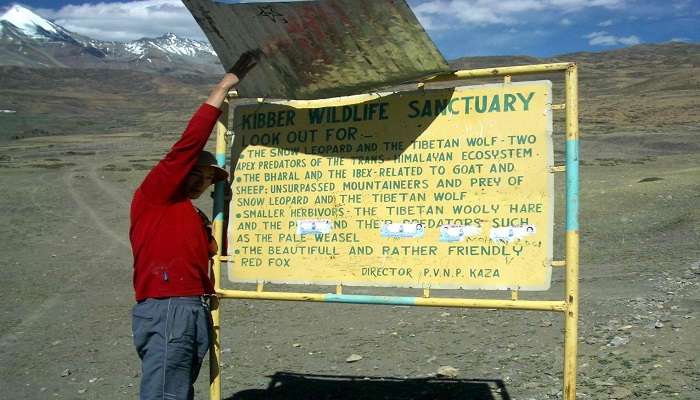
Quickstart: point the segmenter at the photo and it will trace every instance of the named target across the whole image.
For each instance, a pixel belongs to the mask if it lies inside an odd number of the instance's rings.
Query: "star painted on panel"
[[[258,16],[269,17],[275,24],[278,20],[278,17],[283,23],[288,23],[287,19],[285,18],[283,14],[280,13],[275,10],[273,10],[272,6],[262,6],[264,7],[259,7],[260,12],[259,12]]]

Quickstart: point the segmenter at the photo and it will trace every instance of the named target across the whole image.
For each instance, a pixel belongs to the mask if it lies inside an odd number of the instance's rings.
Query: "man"
[[[217,244],[213,237],[206,217],[190,201],[197,198],[213,183],[228,178],[227,172],[217,166],[215,158],[203,149],[221,112],[220,108],[228,91],[235,86],[256,63],[256,53],[249,52],[244,54],[211,92],[207,100],[195,113],[182,136],[163,159],[153,168],[136,191],[132,200],[130,237],[134,259],[133,280],[137,304],[133,307],[132,326],[135,346],[142,363],[140,399],[194,399],[193,385],[210,344],[211,328],[210,313],[204,296],[215,293],[209,274],[209,258],[216,253]]]

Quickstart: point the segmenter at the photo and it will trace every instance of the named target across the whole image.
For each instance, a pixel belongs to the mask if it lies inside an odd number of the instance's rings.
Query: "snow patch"
[[[143,56],[145,52],[143,44],[138,42],[127,42],[129,43],[125,43],[125,49],[126,51],[135,55]]]
[[[213,49],[208,43],[202,42],[187,38],[181,38],[172,33],[168,33],[160,37],[153,39],[141,39],[132,43],[140,43],[143,48],[150,46],[159,51],[167,54],[191,57],[196,57],[202,52],[216,55]]]
[[[64,42],[77,43],[84,47],[102,50],[104,52],[118,56],[129,54],[141,59],[150,57],[149,62],[162,58],[156,54],[163,53],[168,61],[172,62],[171,56],[181,56],[189,58],[196,58],[206,54],[217,56],[209,43],[186,38],[181,38],[173,33],[168,33],[156,38],[144,38],[129,42],[118,42],[102,41],[80,36],[75,36],[60,26],[36,14],[30,10],[18,5],[14,5],[1,16],[0,20],[6,21],[22,34],[34,39],[43,40],[59,41],[61,46],[67,46]],[[12,40],[12,36],[8,37]]]
[[[44,32],[59,34],[59,27],[29,10],[20,6],[16,5],[12,7],[0,17],[0,21],[6,21],[17,27],[25,34],[33,38],[45,38],[46,36]]]

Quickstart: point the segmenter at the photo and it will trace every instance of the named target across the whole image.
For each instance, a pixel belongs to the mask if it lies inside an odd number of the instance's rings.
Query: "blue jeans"
[[[211,317],[207,304],[199,297],[175,297],[162,299],[147,299],[134,305],[132,313],[132,327],[134,343],[138,354],[142,361],[140,400],[190,400],[194,398],[194,390],[193,385],[198,375],[203,360],[210,346],[212,331]]]

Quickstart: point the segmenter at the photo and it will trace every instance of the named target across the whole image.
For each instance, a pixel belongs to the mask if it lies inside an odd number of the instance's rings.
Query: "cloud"
[[[41,9],[36,11],[42,15],[51,19],[68,30],[102,40],[126,41],[146,37],[159,36],[166,32],[172,32],[178,35],[200,39],[205,39],[204,35],[189,12],[179,0],[141,0],[132,2],[98,3],[94,4],[68,5],[57,10]]]
[[[532,18],[545,11],[567,13],[578,11],[585,8],[600,7],[611,9],[623,8],[629,0],[502,0],[498,1],[486,0],[431,0],[418,3],[418,0],[414,0],[412,8],[421,22],[430,29],[439,29],[452,27],[455,20],[461,23],[480,26],[493,25],[514,25],[528,18]]]
[[[635,45],[641,43],[640,39],[634,35],[624,37],[620,37],[612,35],[605,31],[600,31],[596,32],[593,32],[583,37],[589,39],[589,45],[594,46],[616,46],[621,45],[628,46]]]
[[[499,7],[508,6],[501,2],[494,3],[493,6],[486,7],[478,5],[476,7],[472,7],[464,1],[446,1],[440,0],[436,1],[429,1],[418,5],[412,8],[421,22],[428,21],[426,25],[435,28],[440,28],[433,23],[439,20],[444,27],[451,26],[443,17],[452,17],[457,18],[460,22],[475,25],[502,24],[507,24],[512,23],[512,17],[509,13],[499,12]]]
[[[613,20],[609,19],[604,21],[603,21],[598,24],[598,26],[603,27],[607,27],[613,25]]]
[[[69,30],[98,39],[123,41],[158,36],[166,32],[172,32],[178,35],[202,40],[206,40],[205,35],[180,0],[141,0],[131,1],[123,0],[119,2],[111,2],[87,3],[65,6],[57,10],[47,9],[35,10],[40,14],[55,21]],[[591,7],[616,8],[624,7],[630,0],[432,0],[410,0],[414,11],[425,28],[436,33],[453,29],[457,26],[468,27],[494,25],[500,25],[509,27],[518,26],[534,18],[540,18],[543,12],[567,13]],[[560,26],[570,26],[573,18],[558,18]],[[244,0],[241,2],[255,2],[251,0]]]
[[[627,1],[625,0],[547,0],[541,0],[545,3],[548,3],[548,5],[560,8],[564,11],[570,12],[571,11],[577,11],[584,8],[597,7],[601,7],[611,9],[615,9],[624,7]]]
[[[130,2],[98,3],[93,4],[67,5],[57,10],[47,9],[40,9],[34,10],[39,14],[54,21],[68,30],[97,39],[104,40],[127,41],[147,37],[159,36],[167,32],[172,32],[180,36],[189,37],[205,41],[205,36],[190,13],[184,6],[180,0],[139,0]]]
[[[673,8],[677,10],[681,10],[693,7],[693,1],[691,0],[676,0],[672,2],[672,4]]]
[[[680,43],[690,43],[693,41],[689,38],[683,37],[676,37],[670,39],[669,42]]]

